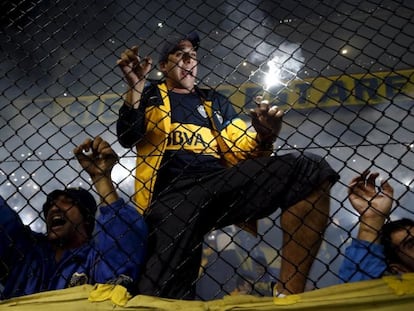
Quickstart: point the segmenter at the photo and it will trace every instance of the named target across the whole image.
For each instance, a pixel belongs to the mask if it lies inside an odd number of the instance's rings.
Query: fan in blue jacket
[[[350,282],[374,279],[378,278],[386,274],[400,274],[408,272],[414,272],[414,221],[405,218],[398,220],[386,222],[389,217],[393,201],[393,187],[386,181],[382,181],[378,188],[375,182],[379,174],[377,173],[371,173],[367,170],[352,180],[349,186],[349,199],[351,204],[360,216],[359,230],[357,238],[353,239],[350,245],[345,252],[345,258],[340,268],[339,274],[342,281],[346,282]]]
[[[43,209],[47,230],[46,234],[34,232],[23,224],[18,214],[0,196],[0,281],[4,288],[1,292],[2,299],[31,294],[38,292],[65,288],[84,284],[107,283],[119,284],[127,287],[138,278],[145,255],[147,236],[147,227],[142,217],[135,208],[125,203],[123,199],[119,198],[111,179],[111,170],[117,162],[117,156],[107,142],[98,137],[93,140],[88,139],[73,151],[85,171],[89,174],[100,197],[99,215],[94,219],[98,208],[94,198],[89,191],[81,188],[70,188],[52,191],[47,197]]]

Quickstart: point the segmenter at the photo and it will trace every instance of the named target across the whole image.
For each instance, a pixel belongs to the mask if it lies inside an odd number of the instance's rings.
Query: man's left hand
[[[276,106],[272,106],[260,96],[256,96],[256,108],[250,110],[250,115],[252,118],[252,124],[258,134],[258,138],[259,142],[274,142],[277,138],[280,132],[282,125],[282,120],[284,115],[284,111],[280,109]]]

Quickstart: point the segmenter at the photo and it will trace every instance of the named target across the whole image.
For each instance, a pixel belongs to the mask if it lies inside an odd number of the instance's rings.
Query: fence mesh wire
[[[414,4],[408,0],[381,0],[375,1],[345,0],[274,1],[266,0],[160,1],[104,0],[96,1],[3,0],[1,4],[0,59],[0,125],[1,133],[0,156],[0,193],[34,231],[44,232],[45,227],[41,212],[46,193],[68,185],[90,187],[90,181],[73,158],[72,149],[87,137],[101,136],[110,142],[121,158],[112,176],[125,199],[134,194],[133,180],[135,161],[134,151],[122,148],[116,140],[115,123],[127,86],[115,62],[125,48],[139,44],[141,54],[157,57],[160,44],[172,33],[185,34],[196,29],[201,37],[199,79],[199,84],[216,89],[231,98],[242,118],[248,121],[246,113],[254,104],[253,98],[260,94],[286,111],[282,133],[274,146],[279,154],[293,150],[309,150],[325,157],[342,178],[332,189],[330,221],[319,253],[309,277],[307,289],[319,288],[339,283],[338,269],[343,259],[344,250],[356,232],[357,215],[348,202],[346,186],[352,177],[367,168],[377,171],[394,186],[396,202],[391,218],[412,217],[413,186],[414,76]],[[260,284],[278,280],[281,238],[278,213],[259,221],[259,237],[252,236],[235,225],[214,231],[206,236],[196,295],[202,299],[213,299],[239,291],[269,294]],[[150,78],[160,79],[159,67],[150,71]]]

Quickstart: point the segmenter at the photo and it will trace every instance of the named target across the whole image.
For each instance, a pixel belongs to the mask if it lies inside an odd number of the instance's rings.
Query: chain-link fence
[[[47,192],[70,185],[90,188],[90,181],[82,172],[72,153],[73,148],[88,137],[101,136],[112,144],[121,159],[112,176],[124,198],[133,197],[134,191],[135,151],[121,148],[116,137],[115,124],[127,87],[116,61],[123,50],[134,45],[139,45],[141,55],[151,55],[157,60],[160,45],[172,33],[185,34],[196,29],[200,37],[198,84],[218,90],[231,98],[242,118],[249,121],[246,112],[254,106],[253,98],[260,94],[286,111],[283,128],[275,147],[278,154],[295,150],[308,150],[325,157],[342,178],[331,190],[331,214],[324,240],[309,277],[307,289],[319,288],[339,283],[338,271],[345,248],[356,233],[358,216],[347,200],[347,185],[350,179],[367,168],[378,172],[394,186],[396,202],[391,218],[412,217],[413,186],[414,76],[414,4],[408,0],[358,1],[354,0],[290,1],[198,1],[143,1],[109,0],[93,1],[5,0],[0,3],[1,12],[0,85],[1,95],[0,194],[33,230],[41,232],[46,230],[41,210]],[[202,299],[213,299],[242,290],[242,282],[262,294],[259,283],[272,283],[279,275],[281,237],[279,225],[279,212],[259,222],[259,235],[255,237],[235,226],[214,231],[206,236],[196,295]],[[159,67],[150,71],[150,78],[160,79]]]

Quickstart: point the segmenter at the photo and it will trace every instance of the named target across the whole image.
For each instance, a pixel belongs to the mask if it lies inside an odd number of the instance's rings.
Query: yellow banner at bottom
[[[337,285],[281,298],[265,297],[258,297],[246,295],[234,296],[228,296],[221,299],[210,301],[186,301],[139,295],[132,297],[125,293],[126,300],[122,299],[114,300],[112,295],[97,295],[96,289],[103,289],[99,286],[85,285],[62,290],[52,291],[6,300],[0,302],[0,310],[30,311],[51,310],[67,311],[78,310],[135,310],[182,310],[201,311],[212,310],[216,311],[235,310],[313,310],[321,311],[328,310],[343,311],[348,310],[357,311],[361,310],[383,311],[387,310],[412,311],[414,306],[414,273],[398,276],[386,277],[376,280]],[[123,301],[119,306],[117,301]]]

